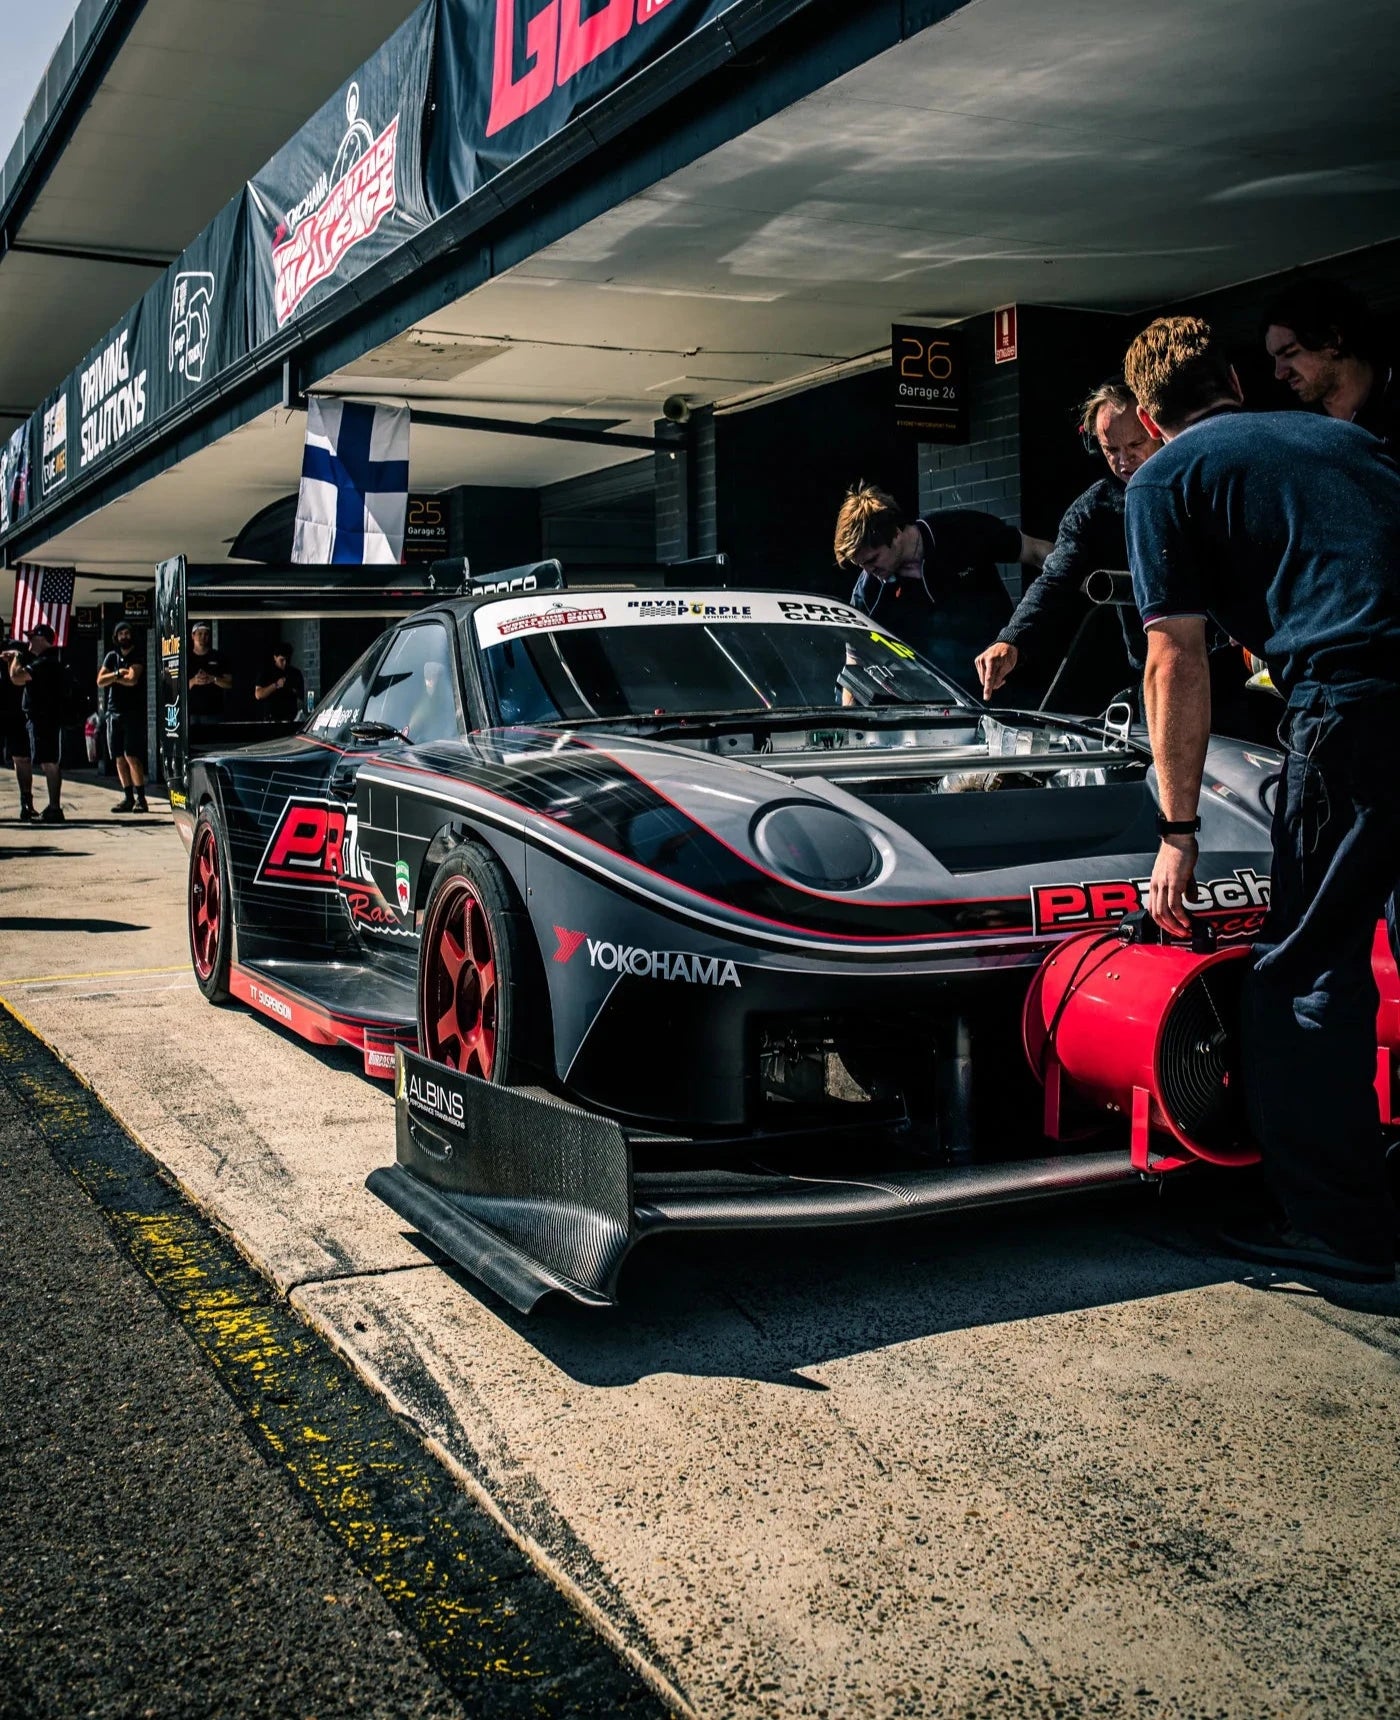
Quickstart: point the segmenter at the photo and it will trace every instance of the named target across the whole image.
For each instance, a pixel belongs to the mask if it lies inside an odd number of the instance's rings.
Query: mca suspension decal
[[[1146,906],[1150,879],[1104,880],[1036,886],[1030,890],[1034,932],[1038,933],[1075,931],[1112,923]],[[1245,867],[1224,878],[1202,882],[1183,900],[1190,913],[1212,922],[1220,939],[1252,939],[1260,929],[1269,904],[1270,880]]]

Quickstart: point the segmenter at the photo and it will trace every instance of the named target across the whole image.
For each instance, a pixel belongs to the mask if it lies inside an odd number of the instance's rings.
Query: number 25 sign
[[[967,406],[968,390],[961,331],[953,328],[933,329],[893,324],[891,344],[891,372],[896,429],[921,441],[952,443],[968,441]]]

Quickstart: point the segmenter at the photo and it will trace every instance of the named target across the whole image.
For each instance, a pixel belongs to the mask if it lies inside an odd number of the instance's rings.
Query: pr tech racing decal
[[[1146,908],[1150,879],[1104,880],[1034,886],[1030,890],[1033,930],[1037,933],[1066,933],[1114,923],[1125,915]],[[1269,904],[1270,879],[1244,867],[1227,877],[1198,884],[1183,904],[1194,915],[1212,923],[1220,940],[1252,939],[1259,931]]]
[[[411,890],[407,863],[396,863],[397,908],[386,901],[372,878],[368,855],[359,845],[357,816],[342,805],[327,800],[289,799],[284,807],[254,875],[254,884],[338,892],[343,896],[351,919],[363,928],[412,934],[403,922],[411,910]]]

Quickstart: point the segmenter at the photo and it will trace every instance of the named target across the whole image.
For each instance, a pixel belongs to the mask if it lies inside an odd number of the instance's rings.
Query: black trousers
[[[1341,707],[1320,689],[1303,708],[1290,710],[1284,732],[1288,748],[1274,819],[1272,898],[1244,992],[1242,1068],[1250,1117],[1270,1182],[1291,1223],[1352,1257],[1384,1262],[1392,1258],[1396,1220],[1386,1180],[1375,1083],[1377,994],[1370,956],[1377,923],[1400,879],[1400,693]]]

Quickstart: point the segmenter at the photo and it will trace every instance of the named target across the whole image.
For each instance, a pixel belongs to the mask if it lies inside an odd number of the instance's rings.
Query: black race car
[[[236,999],[310,1039],[358,1047],[369,1074],[400,1077],[400,1164],[375,1185],[420,1228],[527,1307],[545,1287],[608,1300],[625,1247],[658,1224],[806,1223],[886,1216],[1132,1177],[1128,1150],[1046,1146],[1037,1085],[1021,1051],[1021,1017],[1030,980],[1055,942],[1136,911],[1157,845],[1150,757],[1121,710],[1096,723],[982,707],[855,609],[796,591],[567,589],[548,565],[419,611],[379,638],[293,738],[195,759],[180,817],[190,846],[189,929],[195,977],[210,1002]],[[1268,902],[1269,792],[1277,755],[1216,740],[1204,796],[1197,912],[1225,940],[1251,937]],[[598,1231],[598,1176],[617,1178]],[[564,1230],[563,1255],[540,1238]]]

